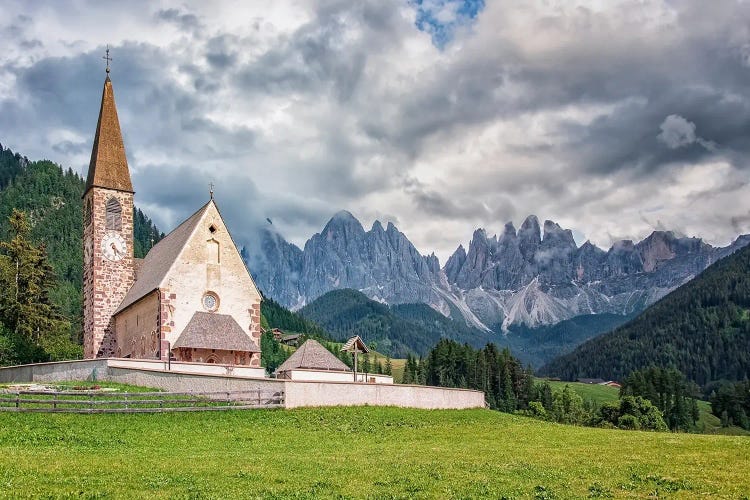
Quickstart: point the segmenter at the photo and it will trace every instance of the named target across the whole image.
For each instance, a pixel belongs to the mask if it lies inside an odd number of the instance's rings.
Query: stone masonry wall
[[[160,347],[159,328],[159,320],[160,316],[158,292],[154,292],[134,304],[119,314],[116,319],[116,345],[114,356],[120,358],[158,359]]]
[[[91,358],[115,354],[116,344],[112,314],[119,305],[134,281],[133,252],[133,194],[125,192],[97,187],[93,187],[85,194],[84,207],[89,200],[92,206],[90,223],[84,226],[84,288],[83,292],[84,312],[84,357]],[[125,257],[118,261],[110,261],[104,257],[101,246],[102,239],[109,232],[106,228],[106,203],[112,197],[116,198],[121,206],[121,229],[117,232],[125,239],[127,247]]]

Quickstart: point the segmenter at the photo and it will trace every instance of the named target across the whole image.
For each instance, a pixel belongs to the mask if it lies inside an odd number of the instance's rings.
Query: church
[[[153,247],[143,259],[133,258],[133,189],[116,107],[108,66],[83,200],[83,250],[84,354],[87,359],[102,357],[169,360],[260,367],[260,310],[261,296],[223,220],[212,193],[208,202]]]

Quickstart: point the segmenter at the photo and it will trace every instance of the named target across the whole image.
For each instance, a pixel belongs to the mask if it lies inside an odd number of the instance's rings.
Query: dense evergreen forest
[[[569,354],[558,358],[543,368],[540,372],[572,381],[579,377],[598,377],[620,381],[633,371],[653,366],[674,368],[685,374],[688,379],[702,386],[721,380],[740,381],[750,377],[750,274],[750,245],[713,264],[697,277],[674,291],[647,309],[639,316],[620,328],[585,343]]]
[[[342,289],[326,293],[300,310],[301,315],[319,324],[333,335],[336,340],[343,340],[354,335],[359,335],[370,345],[380,352],[402,358],[409,353],[425,354],[442,338],[448,338],[474,345],[482,345],[491,339],[492,334],[469,327],[464,323],[451,320],[424,304],[409,304],[389,306],[372,300],[358,290]]]
[[[404,372],[404,383],[425,383],[429,385],[475,389],[484,391],[488,406],[499,411],[518,413],[540,419],[566,424],[662,431],[667,430],[663,412],[646,398],[632,395],[632,391],[623,394],[620,400],[600,406],[590,400],[585,400],[567,385],[562,389],[553,390],[548,381],[535,381],[531,367],[524,368],[519,360],[512,355],[508,349],[499,350],[494,344],[487,344],[484,348],[477,350],[467,344],[462,345],[452,340],[444,339],[439,341],[424,359],[418,361],[409,355]]]
[[[0,240],[7,241],[11,233],[9,218],[15,208],[24,212],[30,225],[30,237],[33,242],[44,245],[55,277],[55,283],[50,294],[53,303],[57,305],[63,317],[71,321],[76,339],[81,341],[82,307],[81,300],[82,278],[82,198],[85,180],[70,169],[65,170],[50,161],[29,162],[26,158],[0,146]],[[136,209],[134,215],[134,251],[136,257],[143,257],[153,244],[164,236],[141,210]]]
[[[634,371],[624,379],[620,392],[621,396],[625,395],[642,397],[648,400],[661,411],[666,425],[672,430],[689,431],[693,429],[699,417],[699,410],[697,404],[697,399],[700,394],[699,388],[692,382],[688,382],[682,373],[674,369],[667,369],[656,367],[650,367],[645,369]]]
[[[750,430],[750,381],[747,380],[735,383],[724,383],[712,390],[709,397],[711,404],[713,414],[720,418],[723,426],[735,425],[745,429]]]

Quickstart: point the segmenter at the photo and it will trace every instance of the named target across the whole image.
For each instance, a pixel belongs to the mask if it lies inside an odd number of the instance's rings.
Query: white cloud
[[[103,75],[102,46],[110,42],[114,59],[112,76],[139,203],[166,229],[191,213],[205,197],[208,183],[213,180],[222,209],[243,244],[252,240],[252,227],[270,217],[283,236],[300,245],[338,209],[350,209],[368,228],[375,218],[394,220],[424,254],[435,250],[442,261],[480,225],[495,233],[510,219],[518,225],[529,213],[554,220],[605,246],[616,236],[643,237],[653,228],[641,214],[664,225],[726,244],[746,222],[750,203],[726,182],[746,178],[750,105],[745,88],[750,6],[730,0],[717,0],[707,13],[702,2],[646,0],[635,10],[630,2],[489,1],[468,29],[457,30],[442,49],[434,45],[430,33],[418,30],[415,4],[399,0],[294,2],[131,2],[114,5],[97,2],[29,2],[6,1],[0,32],[0,142],[32,158],[50,158],[84,173],[94,129]],[[424,3],[438,22],[458,23],[458,1]],[[698,194],[693,180],[710,172],[711,183]]]
[[[676,149],[688,145],[693,144],[696,140],[695,130],[696,128],[695,124],[678,115],[669,115],[660,126],[661,131],[657,138],[671,149]]]

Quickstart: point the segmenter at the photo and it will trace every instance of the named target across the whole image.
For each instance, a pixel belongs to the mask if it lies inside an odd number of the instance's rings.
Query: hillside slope
[[[336,338],[342,340],[353,335],[360,335],[369,345],[374,344],[377,350],[395,357],[404,357],[410,352],[425,354],[439,339],[444,337],[478,346],[487,342],[492,335],[469,327],[462,322],[453,321],[437,312],[425,304],[406,304],[390,306],[372,300],[359,291],[348,289],[330,291],[299,310],[301,315],[319,324]]]
[[[579,377],[599,377],[607,379],[622,379],[632,371],[652,365],[677,368],[691,380],[700,385],[719,380],[742,380],[750,375],[750,268],[750,247],[746,247],[715,263],[694,279],[671,293],[630,322],[614,331],[584,343],[571,353],[557,358],[541,369],[541,373],[573,380]]]
[[[27,212],[32,226],[32,237],[36,242],[45,244],[52,265],[57,276],[58,284],[52,298],[60,307],[64,315],[72,321],[76,330],[80,330],[82,309],[81,302],[82,276],[82,198],[84,187],[84,179],[70,169],[64,170],[59,166],[47,160],[32,162],[0,146],[0,227],[0,239],[7,239],[9,229],[8,218],[14,208]],[[159,241],[163,235],[140,209],[134,211],[134,252],[136,257],[143,257],[154,242]]]

